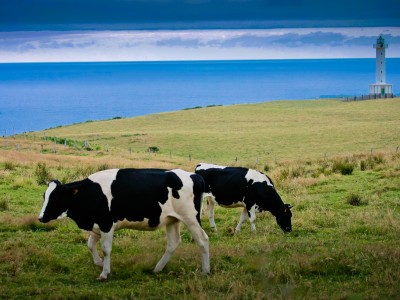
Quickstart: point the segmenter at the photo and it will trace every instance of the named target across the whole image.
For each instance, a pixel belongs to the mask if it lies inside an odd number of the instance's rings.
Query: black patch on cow
[[[64,186],[70,198],[67,215],[77,223],[78,227],[84,230],[92,230],[95,223],[99,225],[100,229],[105,232],[108,232],[111,228],[113,224],[109,211],[107,198],[103,193],[100,185],[88,179],[86,179],[81,181],[68,184]]]
[[[197,212],[196,217],[200,225],[201,225],[201,212],[202,200],[205,187],[205,183],[203,178],[199,175],[197,174],[193,174],[190,176],[193,182],[194,203],[195,208]]]
[[[246,192],[247,186],[247,181],[245,177],[247,173],[247,169],[243,168],[235,168],[227,167],[223,169],[215,168],[196,170],[196,173],[203,177],[206,185],[205,190],[206,193],[211,193],[214,195],[216,202],[222,205],[229,206],[235,203],[242,202]]]
[[[160,223],[161,208],[159,203],[164,204],[168,199],[168,187],[172,189],[174,198],[179,198],[178,190],[182,188],[183,184],[179,177],[174,173],[156,169],[122,169],[117,172],[116,180],[112,182],[111,189],[113,199],[111,203],[111,208],[112,220],[115,222],[126,219],[130,221],[142,221],[147,218],[150,227],[157,227]]]

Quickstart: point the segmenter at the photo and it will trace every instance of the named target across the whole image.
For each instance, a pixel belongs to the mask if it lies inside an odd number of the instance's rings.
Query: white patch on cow
[[[214,168],[217,169],[222,169],[226,168],[226,166],[222,166],[211,164],[204,163],[200,163],[196,169],[197,170],[205,170]]]
[[[108,202],[109,210],[111,207],[112,196],[111,191],[111,185],[112,183],[116,178],[119,169],[108,169],[110,170],[106,170],[95,173],[89,176],[88,179],[100,185],[103,193],[106,197]]]
[[[172,189],[168,188],[169,191],[168,200],[165,204],[161,205],[162,211],[160,219],[164,218],[170,216],[180,219],[182,215],[187,216],[191,216],[195,219],[197,212],[194,206],[193,200],[194,198],[193,188],[194,184],[192,178],[189,176],[193,174],[180,169],[175,169],[170,171],[174,173],[179,177],[183,184],[183,187],[177,191],[179,195],[179,199],[175,199],[172,194]],[[182,201],[187,201],[187,199],[191,199],[190,203],[186,203],[182,206]]]
[[[50,182],[48,187],[45,193],[44,199],[44,203],[41,211],[39,217],[39,219],[43,218],[45,210],[46,210],[49,200],[50,194],[56,189],[57,185],[55,182]]]
[[[178,192],[179,196],[184,198],[189,197],[193,197],[193,182],[190,176],[192,174],[180,169],[175,169],[168,172],[174,172],[178,177],[179,177],[183,184],[183,186]]]
[[[253,180],[253,182],[266,182],[269,186],[273,187],[273,185],[272,183],[267,176],[255,170],[251,169],[249,169],[245,177],[247,181]]]

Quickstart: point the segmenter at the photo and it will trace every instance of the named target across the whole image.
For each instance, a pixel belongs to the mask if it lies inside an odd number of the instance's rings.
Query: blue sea
[[[320,59],[318,60],[279,60],[168,62],[110,62],[88,63],[21,63],[0,64],[0,136],[38,130],[91,120],[109,119],[116,117],[130,117],[179,110],[198,106],[225,105],[244,103],[254,103],[275,100],[288,100],[317,99],[328,96],[369,94],[368,85],[375,82],[375,59]],[[393,84],[394,94],[400,86],[400,58],[387,59],[387,82]]]

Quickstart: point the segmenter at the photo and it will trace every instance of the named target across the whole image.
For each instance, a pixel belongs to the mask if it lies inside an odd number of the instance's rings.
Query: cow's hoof
[[[104,278],[104,277],[100,275],[97,279],[97,281],[102,282],[107,281],[107,278]]]

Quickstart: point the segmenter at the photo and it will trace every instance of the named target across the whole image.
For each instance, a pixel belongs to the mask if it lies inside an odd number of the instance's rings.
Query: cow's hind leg
[[[185,219],[187,220],[183,220],[183,221],[188,228],[191,233],[193,238],[196,242],[200,249],[202,258],[202,273],[205,274],[209,274],[210,272],[209,250],[209,240],[208,236],[205,231],[201,228],[200,224],[198,223],[196,219],[192,220],[193,219]]]
[[[236,233],[240,232],[241,228],[241,227],[243,223],[248,217],[248,212],[246,208],[245,206],[240,216],[239,222],[236,227],[235,231]]]
[[[88,239],[88,247],[92,254],[93,258],[94,264],[98,266],[103,266],[103,261],[100,257],[97,250],[97,244],[100,239],[100,235],[91,232]]]
[[[256,217],[256,213],[255,206],[254,204],[249,211],[249,220],[251,224],[251,229],[253,232],[256,231],[255,221]]]
[[[214,217],[214,212],[215,202],[212,196],[211,196],[207,198],[207,214],[209,221],[211,229],[213,229],[214,231],[218,231],[217,230]]]
[[[167,246],[166,251],[160,260],[157,264],[154,270],[154,272],[159,272],[163,269],[170,259],[172,255],[180,243],[181,239],[180,234],[180,222],[177,220],[167,225],[166,224]]]

